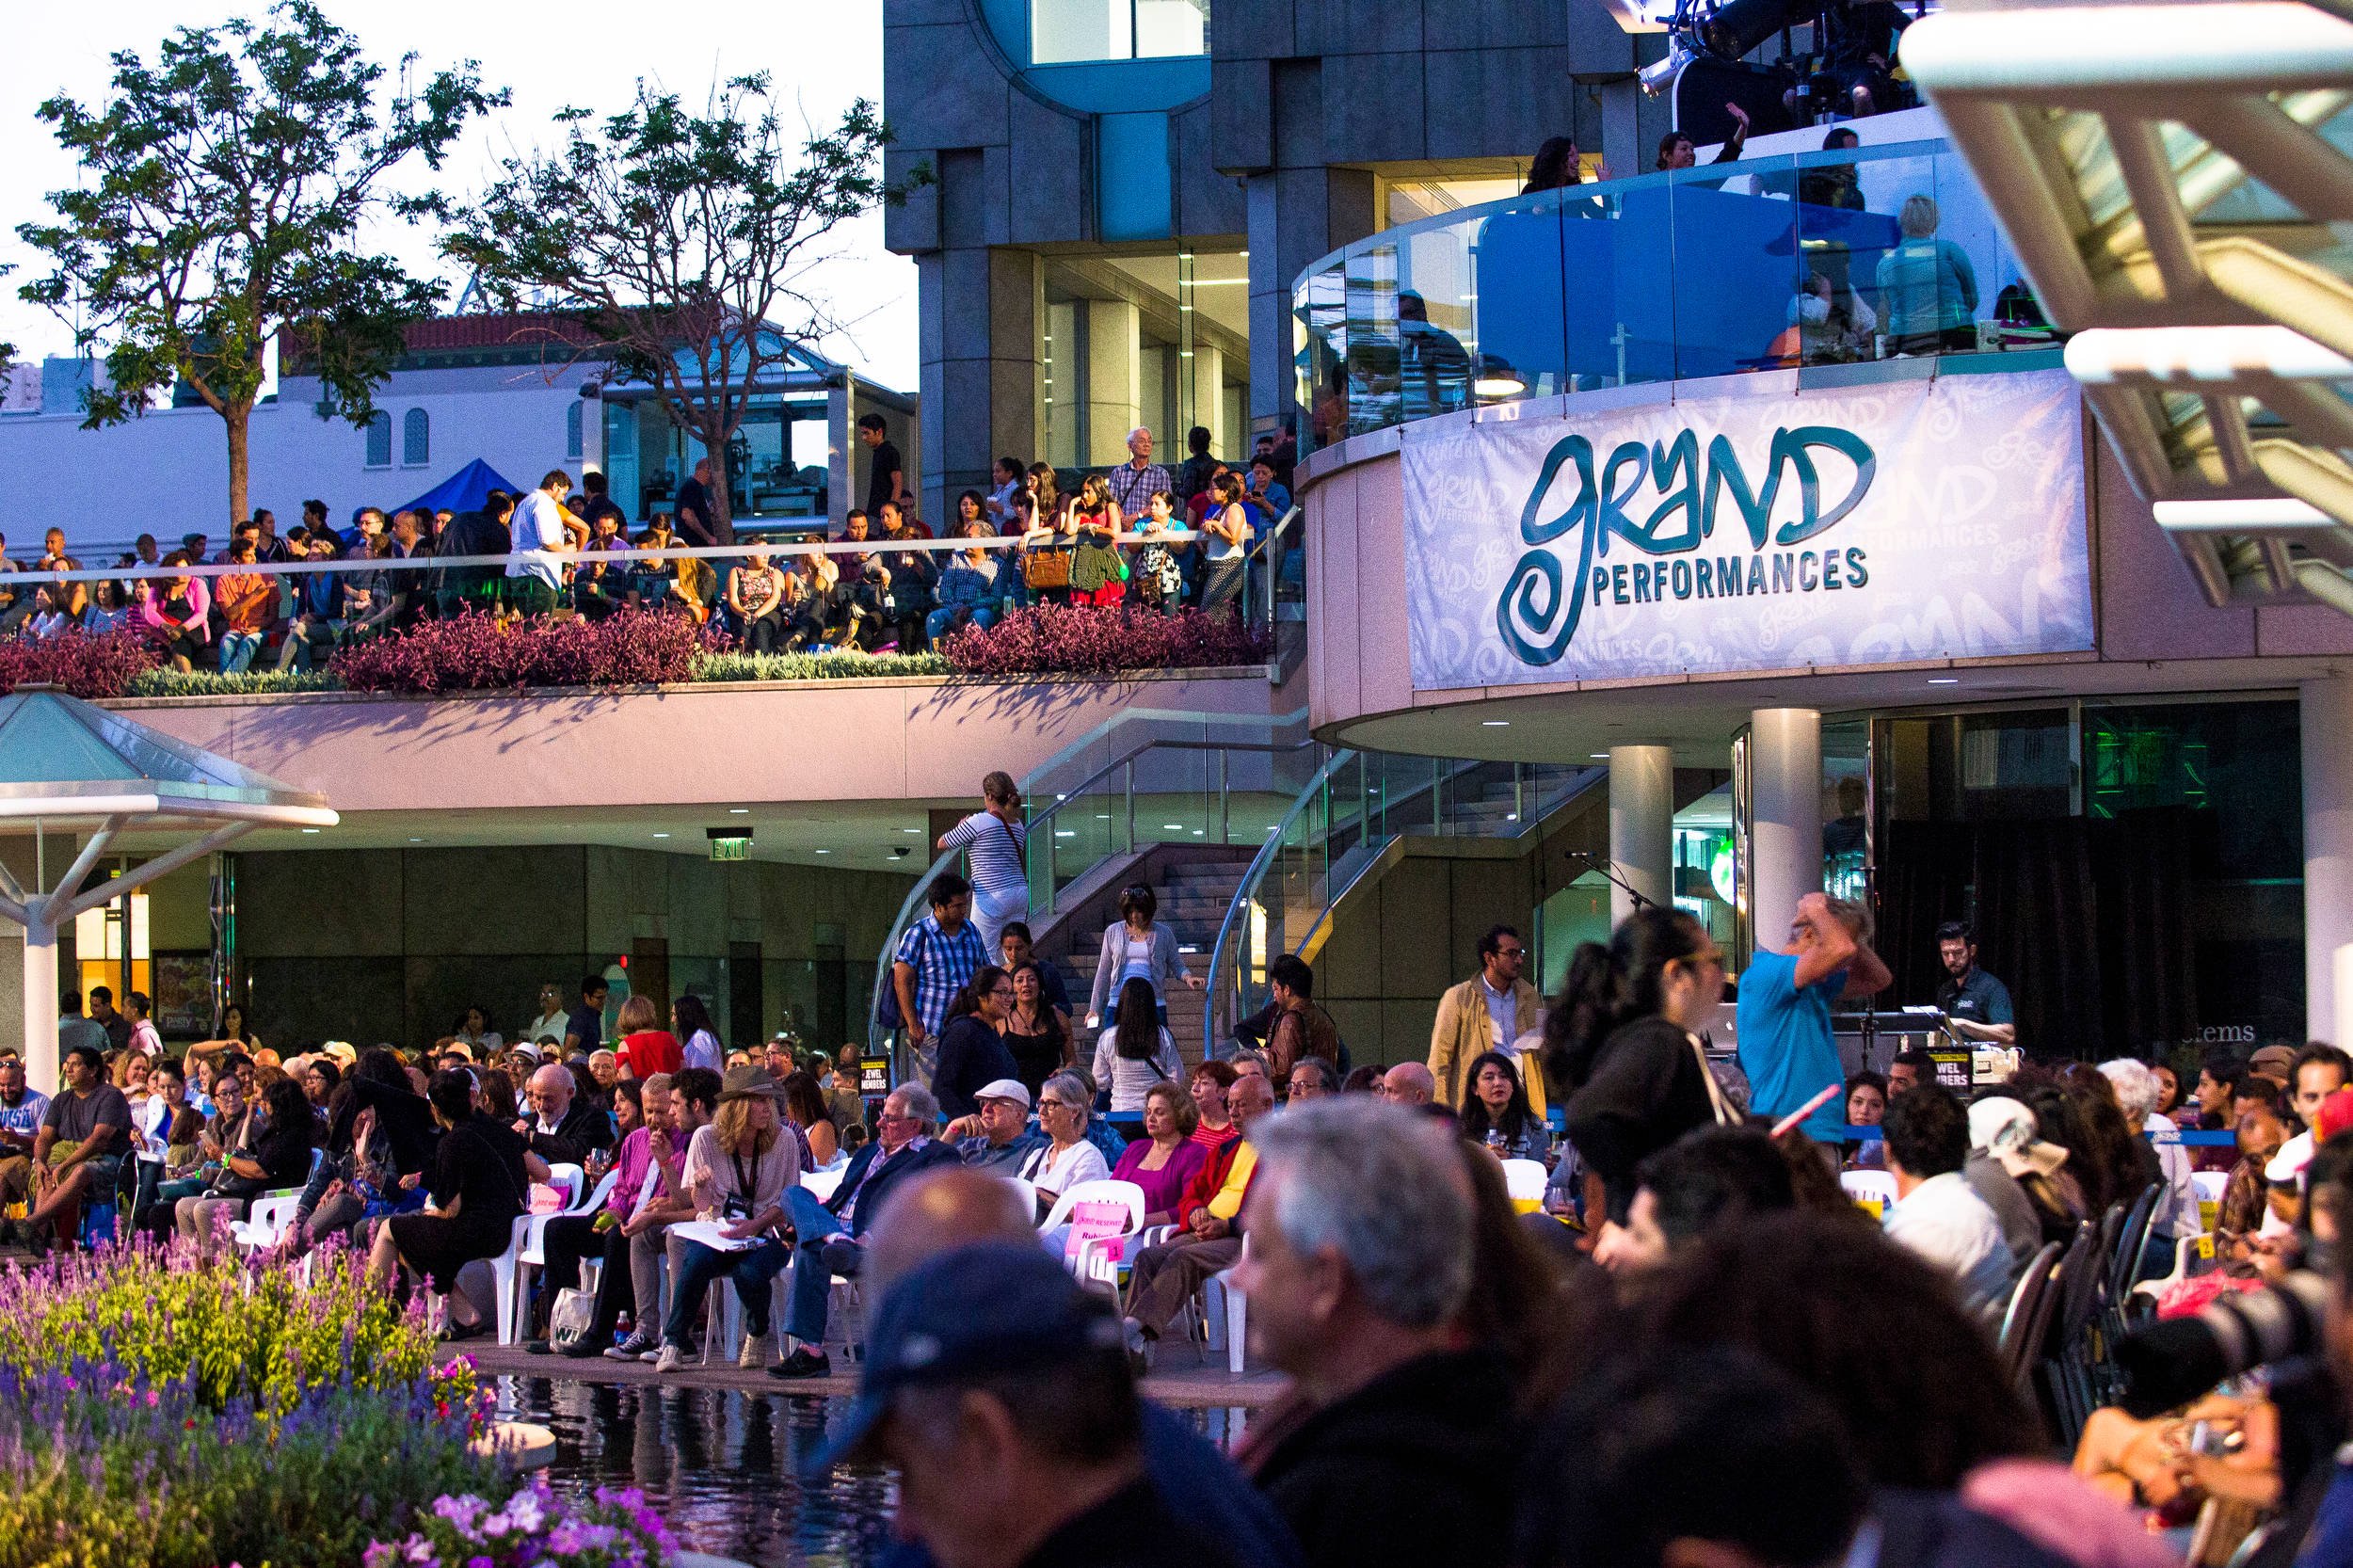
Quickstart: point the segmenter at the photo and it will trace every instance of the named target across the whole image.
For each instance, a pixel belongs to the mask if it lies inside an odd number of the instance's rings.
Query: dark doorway
[[[728,1038],[737,1048],[750,1049],[765,1040],[764,984],[760,943],[737,941],[729,943],[728,984],[729,994]]]
[[[629,972],[632,994],[645,997],[655,1005],[658,1028],[668,1028],[670,1000],[669,958],[666,937],[632,938],[630,951]]]

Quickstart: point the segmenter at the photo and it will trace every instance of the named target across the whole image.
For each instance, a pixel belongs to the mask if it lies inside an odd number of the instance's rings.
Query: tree
[[[831,130],[808,136],[792,160],[766,73],[727,79],[712,90],[704,115],[689,114],[677,95],[638,84],[632,105],[593,127],[589,110],[568,108],[556,120],[571,128],[561,151],[506,159],[494,184],[458,217],[442,246],[503,308],[552,295],[571,319],[551,332],[571,349],[574,362],[592,359],[656,390],[674,424],[690,432],[714,458],[713,521],[720,543],[732,543],[732,505],[724,456],[763,376],[842,322],[810,287],[810,268],[834,252],[827,241],[839,226],[930,181],[927,167],[888,184],[878,170],[890,134],[872,103],[856,100]]]
[[[154,396],[183,379],[226,424],[232,522],[248,517],[249,417],[266,379],[268,344],[280,332],[297,336],[322,379],[321,412],[363,427],[373,410],[372,395],[404,348],[407,326],[434,313],[442,287],[409,277],[394,261],[355,248],[360,220],[379,205],[411,220],[448,211],[440,197],[380,194],[389,173],[414,155],[435,169],[469,118],[507,102],[503,92],[485,92],[473,61],[437,74],[418,92],[406,87],[416,56],[401,60],[403,85],[379,114],[376,92],[386,68],[362,57],[357,41],[307,0],[280,0],[265,24],[240,18],[211,28],[182,27],[162,42],[152,67],[128,50],[113,56],[112,98],[95,111],[58,94],[36,111],[84,168],[84,186],[49,195],[59,222],[20,226],[19,237],[48,257],[54,270],[19,290],[75,325],[80,346],[103,344],[110,386],[88,392],[85,428],[119,423],[143,412]]]

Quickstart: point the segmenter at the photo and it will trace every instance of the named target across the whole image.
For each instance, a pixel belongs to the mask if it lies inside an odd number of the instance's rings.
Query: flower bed
[[[48,683],[87,700],[102,700],[123,696],[132,680],[157,667],[163,661],[142,633],[126,629],[102,633],[74,632],[49,640],[25,637],[0,639],[0,694],[26,684]]]
[[[424,1323],[363,1285],[357,1259],[335,1248],[315,1256],[307,1283],[290,1270],[197,1260],[191,1250],[137,1248],[51,1261],[0,1276],[0,1568],[72,1562],[79,1568],[213,1568],[227,1563],[355,1563],[373,1542],[407,1529],[436,1496],[467,1493],[502,1497],[513,1483],[468,1444],[487,1416],[487,1397],[465,1361],[436,1369]]]
[[[968,627],[942,638],[938,647],[957,674],[998,679],[1049,673],[1099,674],[1145,670],[1219,667],[1262,663],[1272,655],[1272,638],[1230,615],[1185,611],[1174,616],[1126,607],[1035,606],[1020,611],[985,630]]]
[[[684,616],[625,609],[599,621],[572,618],[504,625],[480,613],[418,623],[408,631],[351,644],[335,653],[328,666],[345,689],[364,692],[439,693],[551,687],[612,686],[681,682],[691,679],[696,653],[704,647],[703,628]]]
[[[419,1528],[402,1543],[381,1542],[368,1547],[362,1568],[650,1568],[666,1560],[678,1548],[664,1523],[636,1490],[599,1489],[585,1501],[558,1500],[542,1480],[500,1503],[472,1495],[441,1497],[419,1520]]]

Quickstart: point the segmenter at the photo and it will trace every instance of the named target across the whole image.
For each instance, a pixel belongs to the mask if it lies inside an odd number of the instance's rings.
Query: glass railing
[[[1603,388],[1790,367],[2046,346],[2056,342],[1967,163],[1941,139],[1745,160],[1551,191],[1481,205],[1383,232],[1311,264],[1294,285],[1294,363],[1308,447],[1467,408]]]
[[[1074,896],[1084,899],[1099,886],[1098,868],[1160,844],[1260,846],[1269,840],[1315,772],[1322,751],[1304,736],[1304,713],[1275,719],[1143,713],[1132,713],[1064,750],[1026,780],[1031,927],[1042,933]],[[909,892],[878,953],[868,1022],[870,1049],[882,1053],[893,1046],[878,1011],[899,941],[907,928],[928,912],[930,887],[944,872],[967,873],[963,851],[938,855]]]
[[[1221,927],[1210,959],[1204,1023],[1204,1054],[1224,1056],[1231,1047],[1235,1024],[1267,1002],[1267,966],[1284,952],[1314,960],[1339,899],[1401,838],[1420,836],[1512,840],[1529,832],[1607,773],[1606,768],[1562,764],[1467,761],[1339,749],[1321,753],[1313,776],[1272,831],[1247,871]]]

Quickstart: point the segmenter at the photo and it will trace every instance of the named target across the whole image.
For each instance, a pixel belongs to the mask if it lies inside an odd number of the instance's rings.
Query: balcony
[[[1942,139],[1745,160],[1555,190],[1475,206],[1380,232],[1311,264],[1294,285],[1294,345],[1304,450],[1460,410],[1632,385],[1904,359],[1942,360],[1939,370],[2023,368],[2022,360],[1961,362],[2057,344],[2015,256],[1963,160]]]

